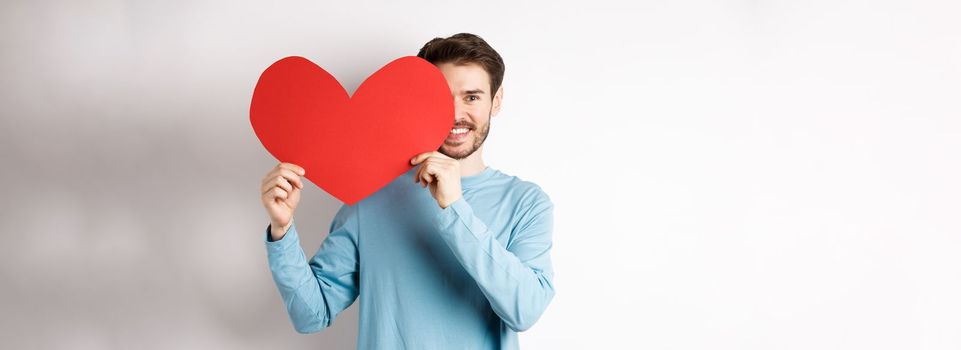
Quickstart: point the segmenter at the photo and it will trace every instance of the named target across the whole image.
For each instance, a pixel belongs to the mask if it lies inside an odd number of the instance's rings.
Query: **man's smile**
[[[446,143],[460,143],[464,141],[468,136],[473,128],[466,126],[456,126],[452,128],[445,142]]]

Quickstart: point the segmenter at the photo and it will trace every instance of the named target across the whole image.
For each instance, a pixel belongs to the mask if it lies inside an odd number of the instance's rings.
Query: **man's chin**
[[[468,157],[472,153],[470,149],[460,147],[464,145],[456,146],[452,147],[445,144],[438,151],[443,154],[454,159],[462,159]]]

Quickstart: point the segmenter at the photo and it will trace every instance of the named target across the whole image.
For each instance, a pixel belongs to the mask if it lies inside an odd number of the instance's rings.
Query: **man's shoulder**
[[[518,176],[512,175],[499,170],[495,170],[496,183],[502,186],[506,192],[517,199],[517,201],[523,204],[534,205],[536,204],[545,205],[543,204],[552,205],[550,197],[544,189],[538,184],[533,181],[522,178]]]
[[[524,231],[527,235],[536,234],[544,234],[549,236],[551,232],[540,230],[526,231],[524,229],[537,225],[542,228],[552,225],[554,205],[550,197],[544,189],[537,182],[498,171],[498,175],[505,189],[504,197],[497,201],[506,206],[513,206],[510,210],[512,217],[510,221],[512,226],[509,241],[512,242],[517,239],[516,232]]]

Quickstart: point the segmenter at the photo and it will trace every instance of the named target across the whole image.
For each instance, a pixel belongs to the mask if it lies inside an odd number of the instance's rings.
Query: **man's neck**
[[[464,177],[476,175],[483,171],[486,167],[482,158],[483,145],[474,152],[474,153],[467,157],[459,160],[460,163],[461,177]]]

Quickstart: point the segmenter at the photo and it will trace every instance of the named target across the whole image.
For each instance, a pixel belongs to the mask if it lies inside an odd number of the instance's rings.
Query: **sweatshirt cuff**
[[[271,225],[268,224],[264,238],[265,244],[269,253],[281,253],[293,247],[299,247],[299,237],[296,230],[296,223],[291,223],[291,224],[284,236],[279,240],[273,241],[271,238]]]

